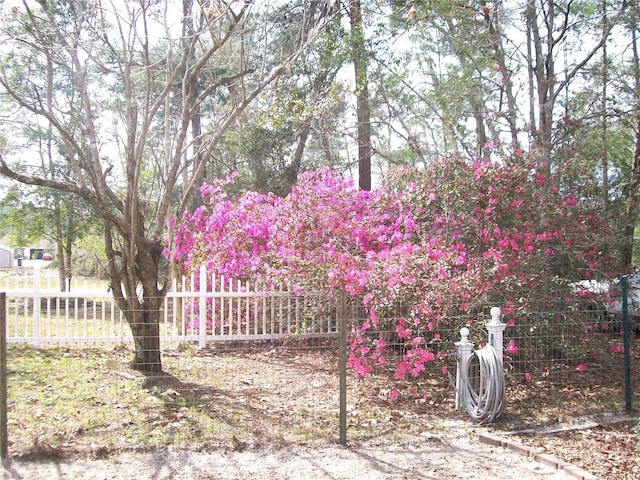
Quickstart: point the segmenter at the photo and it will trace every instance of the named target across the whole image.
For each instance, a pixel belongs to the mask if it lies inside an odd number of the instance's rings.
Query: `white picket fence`
[[[328,301],[320,295],[296,295],[284,289],[276,290],[210,275],[201,267],[199,274],[175,281],[161,308],[160,334],[162,342],[195,342],[203,349],[211,342],[274,340],[285,339],[294,336],[329,336],[337,334],[335,302]],[[106,287],[75,281],[69,285],[66,292],[60,292],[58,278],[37,269],[22,269],[6,277],[0,285],[0,290],[7,293],[7,342],[30,343],[37,347],[43,344],[65,344],[86,343],[95,344],[132,342],[132,335],[124,316]]]

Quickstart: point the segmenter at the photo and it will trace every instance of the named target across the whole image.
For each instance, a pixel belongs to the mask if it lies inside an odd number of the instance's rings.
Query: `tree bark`
[[[371,190],[371,129],[367,71],[368,64],[363,31],[361,5],[360,0],[351,0],[349,10],[352,38],[351,42],[352,58],[354,65],[356,94],[357,126],[358,158],[359,186],[361,190]]]
[[[302,164],[302,160],[306,146],[307,141],[311,131],[311,126],[308,120],[304,120],[302,123],[296,136],[296,147],[292,158],[292,162],[285,169],[284,175],[287,187],[294,185],[297,179]]]
[[[631,19],[632,46],[634,73],[634,86],[637,114],[636,133],[634,154],[632,164],[631,177],[627,187],[624,189],[623,194],[626,200],[623,234],[620,254],[621,258],[621,272],[627,272],[631,267],[633,260],[633,253],[635,229],[638,218],[640,187],[640,54],[637,47],[637,10],[633,9]]]
[[[604,208],[607,209],[609,204],[609,171],[608,138],[608,120],[607,111],[608,105],[607,100],[608,90],[607,90],[609,78],[607,45],[605,42],[602,49],[602,72],[601,117],[602,164],[602,192]],[[601,5],[602,7],[602,13],[603,35],[606,35],[607,15],[607,0],[603,0]]]
[[[632,169],[631,178],[627,188],[623,235],[623,241],[621,249],[621,272],[628,272],[633,262],[633,253],[635,229],[638,217],[639,209],[640,181],[640,115],[638,115],[636,130],[636,134],[634,154],[632,165]]]
[[[139,310],[129,322],[133,337],[135,346],[135,352],[132,364],[132,368],[145,373],[158,373],[162,371],[161,353],[160,346],[160,335],[159,323],[160,313],[159,309],[152,306],[151,308]]]

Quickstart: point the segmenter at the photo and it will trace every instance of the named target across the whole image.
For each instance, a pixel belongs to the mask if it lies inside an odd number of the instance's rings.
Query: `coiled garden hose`
[[[479,350],[475,350],[464,365],[459,370],[461,377],[459,395],[469,414],[475,420],[481,422],[491,422],[498,418],[504,411],[506,394],[503,367],[494,347],[489,344]]]

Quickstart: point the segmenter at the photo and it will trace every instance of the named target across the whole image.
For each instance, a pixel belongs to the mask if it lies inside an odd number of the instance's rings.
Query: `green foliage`
[[[107,278],[107,273],[104,266],[106,261],[106,255],[104,251],[104,238],[96,232],[85,235],[76,242],[74,250],[73,261],[73,270],[75,275],[105,279]]]
[[[38,212],[38,208],[30,202],[23,200],[23,195],[22,191],[16,188],[11,188],[0,201],[0,210],[2,214],[3,221],[0,227],[2,236],[7,237],[11,245],[18,246],[28,245],[42,239],[42,218]]]

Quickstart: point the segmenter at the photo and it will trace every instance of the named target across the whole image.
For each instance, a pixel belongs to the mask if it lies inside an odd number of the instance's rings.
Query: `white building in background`
[[[12,250],[6,247],[0,247],[0,268],[10,268],[14,266],[13,258],[13,254]]]
[[[53,258],[49,248],[41,247],[17,247],[12,249],[13,266],[22,267],[41,268],[44,264],[48,264]]]

